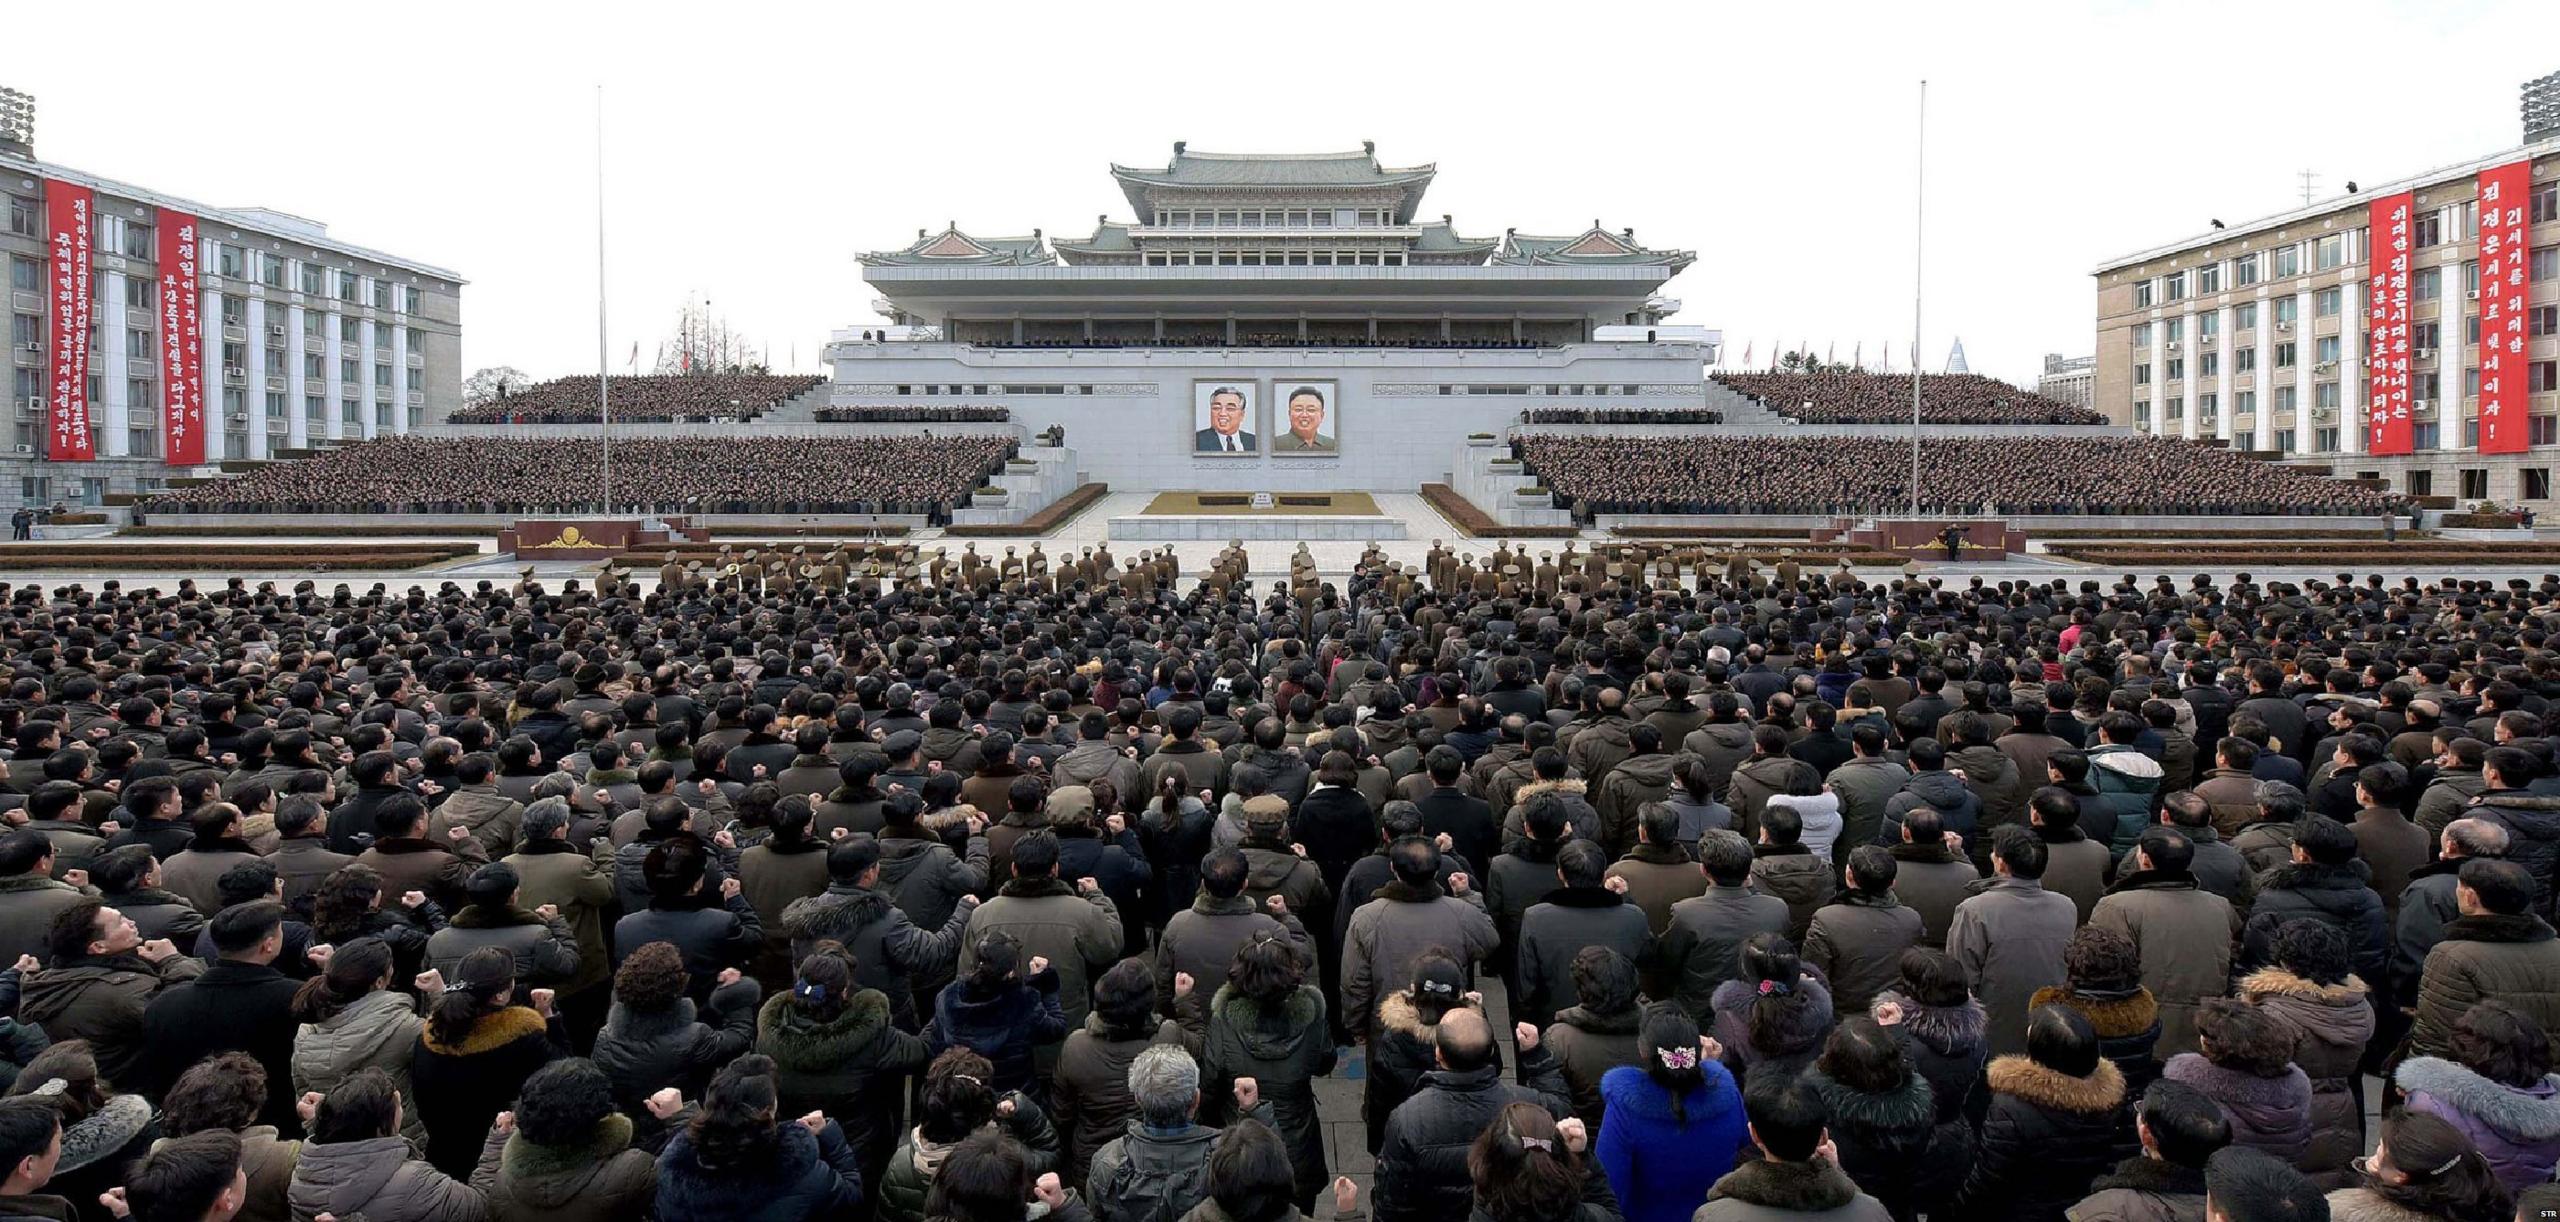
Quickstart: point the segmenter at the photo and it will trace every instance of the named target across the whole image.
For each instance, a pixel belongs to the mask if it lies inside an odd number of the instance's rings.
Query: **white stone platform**
[[[1340,541],[1403,540],[1408,536],[1405,519],[1380,515],[1315,515],[1239,514],[1235,515],[1147,515],[1115,516],[1108,519],[1106,538],[1116,541],[1223,541],[1237,539],[1252,541]]]

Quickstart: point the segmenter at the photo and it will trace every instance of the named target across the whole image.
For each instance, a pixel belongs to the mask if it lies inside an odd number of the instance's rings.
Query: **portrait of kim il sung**
[[[1254,429],[1254,406],[1256,383],[1249,381],[1203,381],[1194,384],[1195,408],[1193,451],[1197,454],[1252,454],[1258,452],[1258,439]]]
[[[1279,430],[1275,436],[1273,449],[1275,454],[1331,455],[1340,452],[1337,439],[1339,429],[1337,383],[1330,381],[1277,382],[1275,390],[1286,390],[1277,405]]]

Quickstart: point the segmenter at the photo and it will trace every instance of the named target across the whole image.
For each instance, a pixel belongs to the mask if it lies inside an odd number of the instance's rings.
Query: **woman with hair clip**
[[[1068,1033],[1068,1023],[1059,999],[1059,977],[1045,957],[1033,955],[1024,966],[1021,942],[1000,929],[981,936],[976,945],[974,963],[968,975],[948,985],[938,997],[924,1036],[934,1056],[956,1046],[965,1047],[988,1059],[995,1069],[991,1087],[999,1092],[1034,1090],[1034,1047],[1059,1041]]]
[[[1239,949],[1228,981],[1210,1002],[1200,1087],[1206,1105],[1232,1121],[1233,1083],[1241,1076],[1257,1080],[1260,1098],[1269,1105],[1296,1172],[1298,1209],[1309,1210],[1328,1179],[1323,1126],[1312,1082],[1331,1072],[1337,1055],[1327,1023],[1325,996],[1306,981],[1306,962],[1297,947],[1284,937],[1262,932]]]
[[[1628,1222],[1684,1222],[1718,1179],[1732,1170],[1747,1133],[1743,1101],[1716,1040],[1701,1036],[1694,1022],[1675,1005],[1657,1005],[1647,1010],[1638,1034],[1636,1064],[1609,1070],[1600,1084],[1606,1115],[1598,1134],[1594,1153]]]
[[[2163,1077],[2189,1086],[2219,1104],[2232,1127],[2233,1145],[2254,1148],[2299,1167],[2310,1142],[2312,1090],[2308,1077],[2292,1061],[2296,1030],[2264,1011],[2229,998],[2210,998],[2198,1005],[2196,1025],[2201,1052],[2180,1054],[2169,1061]]]
[[[1177,768],[1167,770],[1136,822],[1146,860],[1155,868],[1156,901],[1152,923],[1160,929],[1174,913],[1187,909],[1198,894],[1200,861],[1213,849],[1216,822],[1200,794],[1184,791],[1187,774]]]
[[[2496,1177],[2486,1157],[2457,1128],[2431,1113],[2405,1110],[2384,1121],[2374,1154],[2354,1161],[2359,1184],[2331,1192],[2327,1198],[2332,1222],[2506,1222],[2518,1216],[2510,1190]]]
[[[1178,1222],[1308,1222],[1309,1216],[1296,1202],[1299,1174],[1281,1137],[1261,1121],[1244,1118],[1226,1127],[1213,1147],[1207,1163],[1207,1196]],[[1359,1207],[1357,1185],[1347,1177],[1336,1177],[1331,1183],[1332,1222],[1366,1222],[1367,1212]]]
[[[247,1178],[247,1197],[237,1217],[251,1222],[284,1222],[289,1217],[287,1194],[302,1142],[282,1139],[276,1126],[257,1122],[271,1089],[264,1067],[251,1055],[235,1051],[209,1056],[183,1072],[165,1095],[161,1127],[167,1139],[205,1131],[220,1131],[235,1135],[241,1146],[241,1170]]]
[[[2141,954],[2129,936],[2108,928],[2085,925],[2072,934],[2062,953],[2066,984],[2040,987],[2032,996],[2031,1005],[2055,1004],[2076,1011],[2089,1021],[2099,1039],[2102,1052],[2124,1075],[2127,1098],[2137,1098],[2160,1076],[2161,1066],[2155,1051],[2163,1030],[2155,997],[2141,982]]]
[[[1578,951],[1569,965],[1579,1004],[1559,1012],[1542,1041],[1558,1062],[1573,1099],[1575,1115],[1595,1133],[1604,1119],[1604,1104],[1600,1085],[1605,1074],[1615,1067],[1638,1064],[1638,1031],[1642,1021],[1637,966],[1621,952],[1606,946],[1587,946]]]
[[[412,1054],[411,1075],[416,1091],[416,1108],[428,1134],[426,1158],[449,1177],[466,1178],[478,1158],[480,1141],[497,1114],[513,1104],[530,1074],[551,1060],[567,1055],[568,1042],[549,989],[530,989],[524,1006],[517,1004],[515,956],[501,947],[481,947],[464,956],[444,991],[430,1002],[428,1017]]]
[[[1559,1122],[1542,1107],[1520,1101],[1505,1105],[1468,1150],[1466,1166],[1474,1189],[1474,1222],[1621,1222],[1617,1203],[1606,1176],[1592,1174],[1587,1161],[1590,1133],[1578,1117]]]
[[[287,1194],[294,1220],[305,1222],[324,1214],[367,1222],[481,1222],[490,1215],[483,1195],[419,1158],[410,1142],[399,1134],[403,1126],[403,1096],[381,1070],[365,1069],[354,1074],[327,1092],[312,1114],[309,1139],[303,1144]],[[481,1143],[481,1130],[469,1135],[475,1148]]]
[[[645,1119],[644,1101],[658,1090],[671,1087],[685,1095],[697,1094],[717,1069],[752,1046],[762,990],[733,967],[723,970],[707,1004],[700,1011],[686,994],[689,978],[682,955],[670,942],[650,942],[628,953],[614,974],[610,1009],[593,1045],[591,1059],[613,1084],[617,1105],[641,1124],[645,1138],[661,1128],[653,1119]]]
[[[1804,969],[1794,944],[1782,934],[1763,932],[1747,937],[1739,952],[1740,978],[1721,983],[1712,995],[1712,1033],[1722,1048],[1726,1065],[1748,1089],[1775,1089],[1801,1074],[1819,1055],[1834,1018],[1828,989],[1816,975]]]
[[[1132,957],[1118,962],[1095,983],[1093,1008],[1082,1028],[1068,1034],[1052,1077],[1053,1111],[1066,1124],[1062,1174],[1068,1185],[1083,1185],[1094,1152],[1124,1131],[1127,1121],[1138,1115],[1138,1104],[1128,1084],[1129,1068],[1141,1051],[1157,1043],[1185,1046],[1185,1036],[1178,1023],[1157,1018],[1153,972],[1143,959]],[[1176,978],[1181,990],[1191,978],[1186,973]]]
[[[1952,1151],[1942,1144],[1931,1085],[1910,1067],[1900,1039],[1869,1016],[1846,1018],[1829,1036],[1821,1059],[1800,1081],[1823,1104],[1840,1168],[1900,1221],[1935,1211],[1960,1184],[1961,1157],[1971,1146],[1958,1135]]]
[[[1481,1009],[1481,994],[1468,990],[1465,968],[1445,948],[1433,947],[1415,957],[1413,979],[1409,987],[1389,994],[1382,1000],[1366,1053],[1366,1075],[1362,1094],[1367,1141],[1373,1155],[1382,1144],[1386,1120],[1394,1108],[1417,1090],[1421,1076],[1435,1068],[1437,1024],[1447,1012],[1462,1006]]]
[[[2350,953],[2344,933],[2322,921],[2306,918],[2287,921],[2275,932],[2273,962],[2237,982],[2236,995],[2291,1030],[2296,1037],[2293,1059],[2311,1081],[2311,1139],[2297,1166],[2307,1174],[2335,1176],[2362,1150],[2364,1133],[2358,1065],[2377,1023],[2365,983],[2350,972]]]
[[[1985,1008],[1971,995],[1962,965],[1942,951],[1916,946],[1903,952],[1898,962],[1900,981],[1871,1002],[1869,1013],[1900,1041],[1915,1072],[1930,1082],[1935,1113],[1944,1137],[1960,1138],[1969,1157],[1973,1123],[1969,1113],[1987,1057]]]
[[[2093,1180],[2132,1151],[2121,1071],[2102,1055],[2096,1034],[2083,1014],[2057,1005],[2036,1006],[2029,1014],[2025,1054],[2004,1055],[1990,1062],[1985,1077],[1990,1097],[1976,1154],[1954,1207],[1960,1217],[2019,1222],[2063,1222],[2066,1210],[2087,1194]]]
[[[118,1092],[100,1073],[87,1041],[74,1039],[52,1045],[32,1058],[8,1090],[8,1097],[35,1096],[53,1100],[61,1114],[60,1153],[46,1188],[74,1203],[83,1222],[108,1222],[109,1214],[97,1199],[102,1192],[125,1183],[131,1171],[163,1133],[159,1116],[144,1096]]]
[[[409,1071],[424,1023],[410,994],[392,989],[396,968],[392,950],[378,938],[361,938],[337,947],[323,972],[304,983],[293,1001],[292,1016],[300,1022],[294,1039],[291,1087],[297,1098],[310,1092],[327,1093],[352,1074],[367,1068],[382,1070],[405,1096],[413,1093]],[[441,978],[428,972],[413,979],[421,996],[442,991]],[[405,1117],[404,1135],[423,1142],[425,1129],[413,1111]]]
[[[827,846],[814,832],[809,799],[795,794],[782,800],[773,813],[770,834],[760,843],[743,850],[737,862],[742,895],[759,916],[765,933],[763,946],[748,971],[765,990],[778,991],[791,981],[790,934],[781,917],[792,901],[821,894],[830,882],[827,866]]]
[[[926,1222],[932,1186],[958,1147],[973,1135],[1001,1131],[1023,1147],[1027,1163],[1035,1175],[1054,1168],[1059,1152],[1058,1135],[1039,1105],[1018,1091],[1000,1096],[989,1085],[994,1072],[987,1059],[965,1048],[952,1048],[938,1055],[926,1070],[917,1098],[917,1124],[902,1137],[878,1183],[876,1201],[880,1222]]]
[[[2554,1163],[2560,1163],[2560,1074],[2552,1073],[2552,1051],[2545,1032],[2532,1018],[2504,1002],[2486,1000],[2473,1006],[2454,1023],[2449,1058],[2412,1057],[2398,1065],[2393,1081],[2406,1093],[2408,1109],[2433,1114],[2460,1129],[2489,1160],[2500,1181],[2514,1192],[2551,1179]]]
[[[863,1188],[855,1156],[838,1125],[818,1111],[787,1119],[780,1111],[772,1061],[752,1053],[739,1057],[716,1075],[686,1125],[672,1136],[658,1161],[657,1216],[699,1222],[814,1222],[848,1216],[862,1198]]]
[[[886,994],[857,985],[853,958],[839,942],[822,941],[803,960],[791,989],[766,1001],[758,1015],[756,1051],[775,1061],[777,1089],[785,1112],[822,1111],[837,1120],[858,1157],[866,1185],[877,1185],[893,1145],[906,1076],[924,1067],[930,1058],[924,1039],[894,1027]]]

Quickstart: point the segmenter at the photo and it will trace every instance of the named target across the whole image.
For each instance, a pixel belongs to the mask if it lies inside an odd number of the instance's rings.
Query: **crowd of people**
[[[2560,935],[2556,935],[2560,582],[1869,582],[1786,570],[1709,573],[1502,547],[1483,559],[1438,547],[1413,571],[1372,551],[1337,585],[1293,559],[1288,581],[1260,590],[1240,549],[1186,579],[1169,556],[1080,556],[1052,582],[1014,565],[960,565],[853,596],[821,583],[461,587],[0,587],[0,1217],[165,1222],[867,1219],[889,1222],[1298,1222],[1313,1217],[1502,1222],[2098,1222],[2504,1222],[2558,1207]],[[1359,1137],[1315,1086],[1348,1056],[1364,1066]],[[1376,1159],[1370,1191],[1338,1172],[1356,1140]]]
[[[625,513],[763,513],[790,512],[923,514],[941,521],[1017,451],[1017,442],[993,435],[912,436],[643,438],[612,445],[612,509]],[[361,443],[304,459],[263,464],[241,475],[170,490],[139,507],[149,513],[513,513],[602,511],[601,439],[409,437]]]
[[[705,372],[688,374],[615,376],[605,388],[614,421],[623,423],[701,421],[722,418],[750,419],[823,383],[819,376]],[[450,424],[595,424],[602,420],[599,380],[594,374],[559,378],[522,387],[499,386],[496,398],[451,414]]]
[[[2384,494],[2363,485],[2257,460],[2219,446],[2170,438],[1933,438],[1922,442],[1918,500],[1923,513],[2116,514],[2120,513],[2373,515],[2385,508]],[[1557,504],[1584,513],[1902,513],[1912,505],[1909,440],[1880,437],[1778,437],[1529,435],[1514,438],[1512,452],[1545,481]]]
[[[978,423],[1011,421],[1011,409],[1001,405],[960,405],[902,404],[875,406],[832,406],[815,409],[815,420],[832,423]]]
[[[1560,407],[1526,409],[1521,414],[1522,423],[1531,425],[1548,424],[1638,424],[1714,425],[1723,423],[1723,414],[1715,409]]]
[[[1912,376],[1861,372],[1816,373],[1724,372],[1712,375],[1716,381],[1802,423],[1910,423],[1913,413]],[[1919,415],[1924,424],[2101,425],[2109,423],[2104,414],[1977,374],[1922,374]]]

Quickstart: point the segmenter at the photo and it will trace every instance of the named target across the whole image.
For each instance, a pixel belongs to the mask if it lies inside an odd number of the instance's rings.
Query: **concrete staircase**
[[[1704,407],[1721,412],[1726,426],[1773,428],[1787,423],[1783,417],[1756,399],[1728,387],[1710,376],[1705,383]]]
[[[1079,483],[1073,448],[1026,446],[1002,471],[986,480],[984,484],[1004,491],[1002,499],[979,495],[971,506],[953,511],[952,525],[989,526],[1019,524],[1074,490]]]
[[[828,405],[833,383],[822,381],[818,385],[767,410],[754,418],[760,422],[793,423],[816,423],[816,409]]]
[[[1552,507],[1551,497],[1526,491],[1539,486],[1539,479],[1524,472],[1503,445],[1484,446],[1462,445],[1452,480],[1453,489],[1503,525],[1549,527],[1572,526],[1570,512]]]

